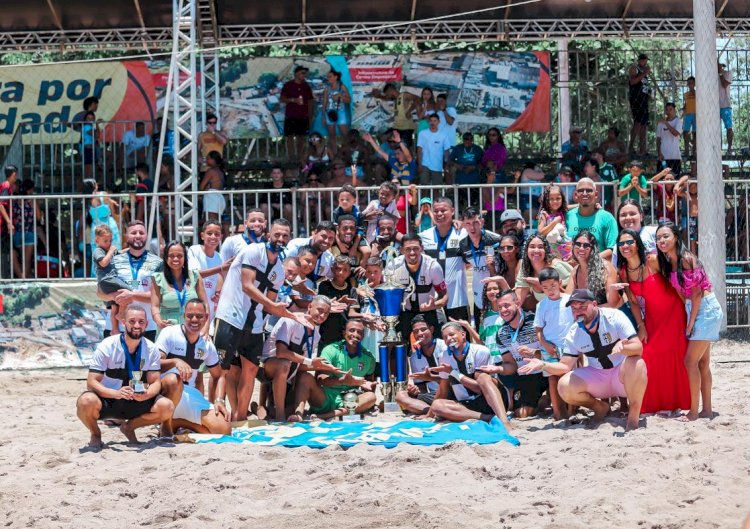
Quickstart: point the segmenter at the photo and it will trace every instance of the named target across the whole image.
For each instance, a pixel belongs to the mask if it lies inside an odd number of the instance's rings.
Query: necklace
[[[628,271],[632,271],[633,272],[637,271],[641,269],[643,265],[641,264],[639,264],[639,265],[633,268],[632,268],[629,266],[627,266]]]

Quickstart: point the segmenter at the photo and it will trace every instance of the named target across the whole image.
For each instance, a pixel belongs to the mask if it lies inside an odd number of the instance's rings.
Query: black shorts
[[[139,401],[120,399],[104,398],[91,391],[83,393],[91,393],[97,396],[101,402],[102,406],[98,419],[119,419],[128,420],[136,418],[150,412],[156,400],[156,397],[143,401]]]
[[[309,119],[305,118],[285,118],[284,123],[284,136],[307,136],[309,133]]]
[[[646,95],[639,95],[639,96],[631,98],[629,100],[632,116],[634,122],[643,125],[647,125],[649,121],[649,97]]]
[[[517,375],[516,385],[516,390],[514,396],[515,407],[526,407],[537,408],[539,400],[542,395],[548,388],[548,379],[540,373],[528,375]]]
[[[249,328],[240,329],[222,320],[217,318],[215,321],[214,343],[217,349],[221,365],[224,370],[228,370],[231,365],[240,365],[234,359],[241,356],[259,366],[264,340],[263,334],[253,334]]]
[[[475,412],[482,414],[494,415],[495,413],[489,405],[483,395],[479,395],[479,396],[467,401],[457,401],[461,404],[468,409]]]
[[[447,308],[444,309],[447,321],[447,322],[451,322],[451,318],[458,320],[464,320],[469,321],[469,312],[467,306],[462,306],[449,309]]]
[[[433,404],[435,397],[435,392],[429,391],[424,393],[420,393],[416,398],[418,400],[430,406]]]
[[[396,330],[401,333],[402,342],[407,343],[411,342],[409,337],[412,329],[412,321],[416,315],[420,314],[424,317],[428,324],[433,326],[435,330],[435,333],[439,333],[440,328],[437,315],[437,310],[425,312],[414,312],[410,311],[402,312],[399,316],[399,321]]]

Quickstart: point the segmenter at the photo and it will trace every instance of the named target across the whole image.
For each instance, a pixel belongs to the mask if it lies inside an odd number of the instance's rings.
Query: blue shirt
[[[483,155],[483,151],[480,147],[473,145],[468,149],[462,144],[452,147],[449,159],[461,168],[468,166],[474,166],[473,171],[465,172],[459,168],[455,174],[456,184],[478,184],[480,181],[480,173],[479,169]]]

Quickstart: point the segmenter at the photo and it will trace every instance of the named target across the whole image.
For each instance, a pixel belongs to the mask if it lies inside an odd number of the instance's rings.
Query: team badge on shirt
[[[272,271],[269,275],[269,280],[270,282],[274,282],[275,281],[277,276],[275,271]]]
[[[364,369],[364,362],[358,362],[357,366],[359,371],[363,371]]]
[[[200,348],[195,351],[195,358],[199,360],[203,360],[206,356],[206,351],[203,349]]]

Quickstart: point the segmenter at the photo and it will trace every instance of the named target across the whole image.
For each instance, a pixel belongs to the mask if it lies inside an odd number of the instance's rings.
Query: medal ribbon
[[[133,371],[140,371],[141,361],[141,350],[142,340],[139,340],[138,346],[135,354],[131,353],[126,342],[124,332],[120,336],[120,340],[125,358],[126,367],[128,372],[128,382],[133,379]]]

